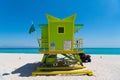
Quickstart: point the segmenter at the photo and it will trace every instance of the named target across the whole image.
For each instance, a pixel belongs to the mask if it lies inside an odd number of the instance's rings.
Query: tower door
[[[71,40],[65,40],[63,44],[64,44],[64,50],[71,50],[71,44],[72,44]]]

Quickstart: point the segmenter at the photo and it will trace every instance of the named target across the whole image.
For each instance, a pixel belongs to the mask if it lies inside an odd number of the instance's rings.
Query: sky
[[[120,47],[120,0],[0,0],[0,47],[38,47],[38,44],[36,38],[40,37],[40,30],[38,25],[41,24],[47,24],[47,20],[45,14],[49,14],[59,18],[61,19],[65,18],[74,14],[78,14],[77,15],[75,22],[75,23],[80,24],[84,24],[84,27],[77,33],[75,33],[75,37],[83,38],[84,40],[83,39],[84,44],[83,47]],[[31,24],[33,20],[37,33],[28,34],[29,29],[31,25]]]

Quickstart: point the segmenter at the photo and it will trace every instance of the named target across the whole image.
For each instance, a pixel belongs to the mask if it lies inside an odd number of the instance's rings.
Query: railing
[[[47,38],[43,38],[41,39],[36,39],[38,40],[39,48],[39,52],[47,52],[48,50],[48,39]]]
[[[43,39],[38,39],[39,49],[40,47],[39,52],[42,53],[40,52],[45,52],[46,54],[49,53],[48,50],[48,39],[46,38],[41,38]],[[78,52],[76,53],[80,52],[84,52],[83,47],[83,39],[81,38],[77,39],[75,39],[74,44],[74,50],[71,50],[71,53],[73,53],[76,52],[74,53]],[[60,52],[62,53],[67,52],[65,53],[70,53],[70,51],[64,51],[66,50],[61,51],[57,50],[59,51],[55,51],[52,53],[60,53]],[[50,51],[50,53],[51,53],[51,52]]]
[[[78,51],[83,50],[83,38],[77,38],[79,39],[75,39],[74,44],[74,51]]]

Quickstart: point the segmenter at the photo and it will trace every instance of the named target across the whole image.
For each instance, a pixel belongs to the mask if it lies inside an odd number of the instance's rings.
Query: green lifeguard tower
[[[39,25],[41,30],[41,39],[37,39],[39,40],[40,49],[39,52],[45,55],[43,57],[41,63],[41,64],[34,73],[33,71],[32,74],[33,76],[37,75],[41,75],[58,74],[85,74],[92,75],[92,71],[90,70],[84,70],[81,68],[85,68],[85,66],[83,66],[82,62],[79,56],[79,54],[84,52],[82,48],[80,47],[83,43],[82,42],[82,38],[74,39],[74,33],[78,32],[83,26],[83,24],[74,24],[74,23],[76,16],[77,15],[73,15],[68,17],[61,20],[61,19],[55,17],[48,14],[46,16],[48,20],[48,24],[41,24]],[[59,59],[57,54],[60,54],[65,57],[60,58]]]

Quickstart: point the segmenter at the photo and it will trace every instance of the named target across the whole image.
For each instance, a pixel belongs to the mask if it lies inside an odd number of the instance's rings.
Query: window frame
[[[65,27],[63,26],[58,26],[57,30],[58,34],[64,34],[65,32]],[[61,31],[58,29],[63,28],[63,32],[59,32]]]

